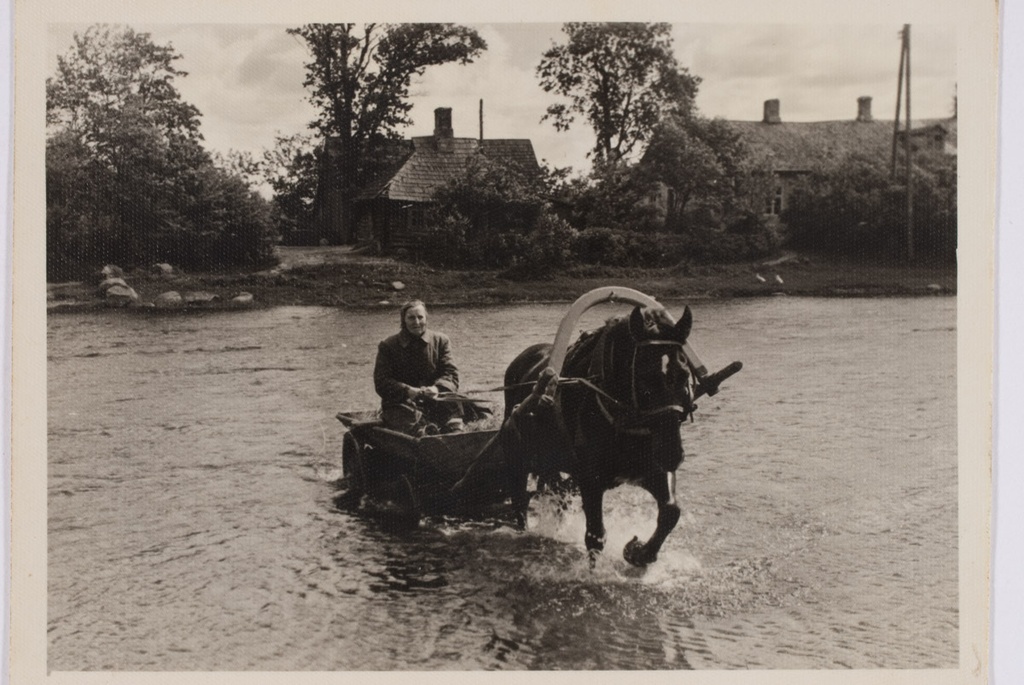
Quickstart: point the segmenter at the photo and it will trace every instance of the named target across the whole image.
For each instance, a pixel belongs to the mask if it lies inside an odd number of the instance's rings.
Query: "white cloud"
[[[705,115],[744,120],[759,120],[765,99],[780,98],[783,120],[804,121],[854,118],[857,96],[872,95],[875,118],[890,119],[894,114],[899,53],[898,25],[773,25],[677,24],[673,31],[680,62],[703,79],[696,104]],[[184,98],[203,112],[202,128],[208,147],[222,152],[230,148],[255,152],[272,145],[275,133],[304,132],[315,114],[302,85],[308,55],[302,41],[286,34],[284,26],[241,24],[136,25],[136,29],[150,32],[158,45],[170,42],[183,57],[178,66],[190,73],[177,84]],[[447,65],[429,69],[413,88],[413,122],[404,135],[429,135],[433,129],[433,109],[453,107],[453,126],[457,136],[477,136],[479,128],[478,111],[480,98],[484,100],[484,127],[487,138],[531,138],[538,156],[558,166],[584,167],[594,136],[582,120],[566,133],[539,121],[555,98],[541,90],[534,72],[544,50],[562,37],[559,24],[484,24],[475,26],[488,43],[488,50],[470,65]],[[954,26],[916,25],[912,28],[914,118],[944,117],[950,114],[956,79]],[[85,25],[51,25],[49,33],[50,74],[56,66],[56,55],[71,46],[71,34]]]
[[[856,113],[856,100],[860,95],[872,96],[875,118],[892,118],[895,108],[900,50],[899,25],[836,26],[832,25],[739,26],[731,25],[679,25],[674,32],[682,63],[703,78],[697,104],[706,115],[742,120],[760,120],[764,99],[780,98],[783,120],[814,121],[852,118]],[[952,26],[921,25],[912,27],[912,96],[915,118],[935,118],[949,116],[955,85],[955,32]]]

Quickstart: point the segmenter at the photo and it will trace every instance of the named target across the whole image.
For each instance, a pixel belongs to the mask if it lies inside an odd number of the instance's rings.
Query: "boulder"
[[[158,263],[153,265],[152,269],[153,273],[164,276],[171,276],[175,274],[175,269],[170,264],[166,263]]]
[[[206,304],[221,299],[218,295],[205,291],[189,291],[184,294],[183,298],[186,304]]]
[[[138,294],[131,287],[124,285],[112,285],[106,290],[105,295],[106,301],[109,306],[125,306],[138,302],[139,298]]]
[[[154,300],[154,305],[159,308],[179,308],[184,305],[184,301],[180,293],[176,291],[168,291],[158,295]]]
[[[106,279],[113,277],[118,278],[124,278],[124,272],[120,267],[110,264],[106,264],[103,268],[100,273]]]
[[[247,292],[241,292],[233,297],[230,302],[233,306],[242,307],[252,306],[254,303],[254,298],[252,294]]]
[[[391,288],[396,292],[404,290],[406,287],[404,283],[400,281],[396,280],[396,281],[391,282]]]
[[[102,296],[108,292],[110,288],[119,286],[126,288],[130,287],[122,277],[107,277],[98,285],[98,293]]]

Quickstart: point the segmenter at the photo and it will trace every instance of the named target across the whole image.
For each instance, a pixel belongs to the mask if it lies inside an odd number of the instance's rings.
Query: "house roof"
[[[886,158],[891,154],[893,122],[879,120],[864,122],[852,120],[837,121],[764,123],[760,121],[729,121],[730,126],[741,134],[754,151],[766,154],[777,172],[807,171],[819,163],[838,158],[853,152],[859,152]],[[940,128],[947,133],[947,146],[951,143],[954,151],[956,142],[956,118],[937,120],[920,120],[913,123],[912,131],[916,136],[918,130]]]
[[[957,139],[958,127],[956,118],[937,120],[924,121],[917,123],[911,131],[912,136],[923,136],[942,131],[945,135],[945,142],[948,149],[950,146],[955,153],[957,145]]]
[[[527,139],[503,139],[481,140],[473,138],[438,138],[434,136],[412,137],[412,146],[393,168],[365,187],[354,199],[361,200],[380,198],[403,201],[422,202],[432,201],[436,190],[466,169],[468,163],[475,155],[482,154],[496,161],[503,161],[533,169],[539,168],[531,141]]]

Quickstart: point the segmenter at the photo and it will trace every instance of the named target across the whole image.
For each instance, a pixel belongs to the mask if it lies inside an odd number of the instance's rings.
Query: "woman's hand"
[[[439,393],[438,389],[434,386],[420,387],[417,397],[422,398],[428,398],[432,399],[437,397]]]

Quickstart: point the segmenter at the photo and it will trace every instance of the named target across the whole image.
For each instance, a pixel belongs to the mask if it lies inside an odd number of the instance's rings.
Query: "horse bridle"
[[[589,387],[595,391],[595,401],[603,416],[620,432],[649,432],[648,423],[667,414],[678,414],[681,421],[692,417],[695,407],[692,402],[693,392],[691,385],[693,381],[693,374],[686,370],[684,343],[670,340],[642,340],[635,343],[630,366],[630,403],[614,397],[605,390],[594,384],[582,379],[582,384]],[[678,349],[683,359],[688,378],[685,405],[668,404],[650,409],[641,410],[637,385],[636,363],[641,347],[664,346]],[[606,405],[605,400],[612,402],[617,407],[624,407],[626,411],[619,411],[617,415]],[[600,340],[599,346],[602,367],[604,363],[604,340]],[[604,378],[603,368],[599,376]]]

